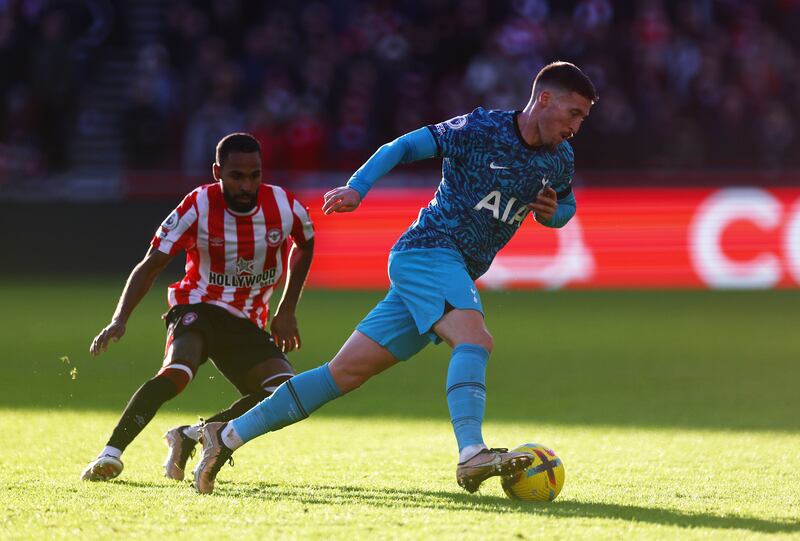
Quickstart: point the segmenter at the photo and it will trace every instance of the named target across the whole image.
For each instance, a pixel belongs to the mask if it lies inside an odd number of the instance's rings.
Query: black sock
[[[243,396],[235,402],[227,409],[222,411],[207,419],[206,422],[225,422],[237,418],[248,411],[262,400],[273,393],[264,390],[259,392]]]
[[[166,402],[178,394],[175,384],[169,379],[163,376],[156,376],[141,386],[131,398],[109,440],[107,445],[123,450],[130,444],[155,415],[159,408]]]

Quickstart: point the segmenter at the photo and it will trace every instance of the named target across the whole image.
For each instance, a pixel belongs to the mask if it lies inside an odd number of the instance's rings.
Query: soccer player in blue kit
[[[576,212],[576,202],[570,186],[574,173],[574,154],[567,139],[575,135],[598,97],[591,80],[575,65],[558,61],[545,66],[536,76],[530,100],[523,111],[478,110],[442,123],[418,129],[382,146],[344,185],[325,194],[324,213],[355,211],[375,181],[399,164],[434,157],[443,157],[442,179],[433,199],[396,243],[389,254],[390,288],[387,295],[365,318],[331,361],[287,380],[272,395],[241,416],[226,423],[207,423],[202,434],[203,455],[194,473],[194,487],[201,493],[212,493],[216,475],[235,449],[254,438],[304,419],[322,405],[359,387],[369,378],[410,357],[432,342],[445,341],[452,349],[445,391],[459,452],[456,476],[459,485],[473,493],[488,476],[514,474],[531,464],[531,455],[485,446],[481,430],[485,406],[485,371],[494,340],[485,326],[480,297],[474,281],[487,271],[497,252],[509,241],[531,210],[537,223],[547,227],[563,227]]]

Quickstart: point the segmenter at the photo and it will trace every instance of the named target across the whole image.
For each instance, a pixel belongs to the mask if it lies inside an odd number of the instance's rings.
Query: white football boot
[[[198,442],[185,435],[183,429],[188,428],[188,424],[171,429],[164,434],[164,440],[168,448],[167,457],[164,464],[165,477],[179,481],[184,480],[186,463],[195,453],[195,447]]]
[[[201,458],[194,472],[194,481],[193,485],[200,494],[209,494],[213,493],[216,477],[221,467],[227,462],[233,467],[232,451],[222,442],[221,431],[228,423],[218,422],[204,424],[200,442],[203,447]]]
[[[120,458],[108,455],[104,455],[99,457],[90,463],[83,471],[81,475],[81,480],[88,481],[107,481],[115,478],[119,476],[123,470],[124,466]]]
[[[476,492],[483,481],[490,477],[499,475],[504,476],[513,474],[523,470],[532,464],[533,457],[531,453],[510,452],[505,448],[494,448],[482,450],[469,459],[457,465],[456,478],[459,485],[470,493]]]

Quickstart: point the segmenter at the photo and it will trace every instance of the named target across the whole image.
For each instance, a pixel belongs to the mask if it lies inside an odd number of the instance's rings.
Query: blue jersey
[[[437,155],[443,157],[442,179],[432,201],[421,210],[416,220],[394,245],[393,250],[400,251],[418,248],[451,248],[461,253],[471,278],[476,279],[487,271],[496,254],[512,237],[530,211],[527,205],[535,201],[540,190],[547,184],[557,192],[559,200],[569,195],[574,174],[574,157],[571,145],[565,140],[555,148],[530,146],[523,139],[516,121],[519,112],[477,108],[471,113],[428,127],[437,143]]]

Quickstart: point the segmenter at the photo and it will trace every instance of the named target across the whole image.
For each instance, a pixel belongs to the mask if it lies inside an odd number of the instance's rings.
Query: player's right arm
[[[106,350],[111,340],[117,341],[125,334],[127,321],[137,305],[151,288],[155,280],[178,252],[188,249],[194,242],[196,235],[197,209],[196,210],[197,189],[186,196],[178,207],[163,221],[152,240],[151,245],[143,260],[134,267],[125,285],[110,323],[95,337],[90,346],[90,352],[94,357]]]
[[[351,176],[346,185],[327,192],[324,197],[323,211],[326,215],[335,212],[351,212],[356,209],[374,183],[397,165],[434,157],[437,153],[437,143],[429,128],[425,127],[406,134],[382,146]]]
[[[135,308],[150,289],[154,282],[171,260],[174,257],[151,247],[141,262],[135,266],[128,278],[110,323],[95,337],[90,346],[90,353],[95,357],[106,350],[110,341],[117,341],[125,334],[127,321]]]

